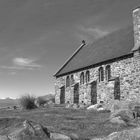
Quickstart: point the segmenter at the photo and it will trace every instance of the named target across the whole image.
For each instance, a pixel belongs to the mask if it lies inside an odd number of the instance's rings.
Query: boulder
[[[122,132],[114,132],[111,134],[106,138],[103,140],[140,140],[140,128],[135,128],[135,129],[120,131]]]
[[[50,133],[47,128],[37,123],[30,121],[19,118],[1,118],[0,121],[1,122],[0,129],[0,135],[3,135],[1,136],[0,136],[0,140],[32,140],[30,139],[39,140],[50,140]]]
[[[71,140],[71,138],[70,137],[60,133],[50,133],[50,139],[53,140]]]
[[[0,140],[11,140],[7,137],[9,136],[0,136]]]
[[[112,118],[110,120],[111,123],[122,125],[126,125],[125,121],[122,120],[120,116]]]
[[[9,135],[8,133],[8,138],[11,140],[28,140],[32,139],[36,140],[40,139],[38,140],[49,140],[50,138],[49,139],[50,134],[47,129],[48,128],[46,128],[39,124],[35,123],[34,122],[25,120],[23,123],[22,127],[17,128],[19,129],[14,129]]]
[[[71,138],[71,140],[79,140],[79,136],[77,134],[73,133],[69,134],[69,135]]]
[[[116,122],[117,123],[118,121],[119,125],[121,122],[123,125],[123,121],[124,121],[126,125],[136,125],[134,122],[133,112],[131,110],[123,109],[125,110],[121,109],[111,114],[110,119],[111,123],[113,121],[111,120],[116,120]],[[117,120],[115,119],[119,119]]]
[[[133,129],[125,130],[118,132],[114,132],[107,136],[108,137],[98,138],[94,138],[90,140],[140,140],[140,128],[135,128]]]
[[[91,105],[86,109],[89,110],[96,110],[96,111],[100,108],[102,108],[102,104],[98,103],[100,104]]]
[[[97,107],[97,111],[102,111],[106,110],[102,107],[98,108]]]

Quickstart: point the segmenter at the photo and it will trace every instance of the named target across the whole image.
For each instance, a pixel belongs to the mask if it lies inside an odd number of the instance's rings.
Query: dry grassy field
[[[32,110],[13,110],[7,110],[1,109],[0,112],[0,118],[14,117],[18,117],[34,121],[40,123],[45,126],[47,126],[50,131],[52,131],[64,133],[68,135],[75,134],[77,134],[80,138],[84,140],[89,138],[105,136],[115,131],[118,131],[127,128],[119,127],[121,126],[111,124],[108,120],[110,113],[108,112],[98,112],[92,111],[90,112],[86,110],[82,110],[67,109],[63,107],[51,107],[47,108],[40,108]]]

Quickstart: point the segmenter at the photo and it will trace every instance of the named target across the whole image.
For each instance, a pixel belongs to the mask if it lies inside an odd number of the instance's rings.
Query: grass
[[[0,110],[0,118],[3,117],[5,118],[10,116],[11,117],[19,117],[21,118],[31,120],[40,123],[45,126],[51,131],[59,132],[64,133],[68,135],[72,134],[72,133],[76,134],[82,138],[80,139],[92,138],[97,137],[106,136],[111,133],[115,131],[118,131],[127,128],[117,126],[110,123],[109,123],[108,119],[110,115],[110,113],[108,112],[99,112],[101,113],[95,112],[89,112],[85,110],[79,110],[67,109],[63,107],[54,107],[52,108],[42,108],[31,110]]]

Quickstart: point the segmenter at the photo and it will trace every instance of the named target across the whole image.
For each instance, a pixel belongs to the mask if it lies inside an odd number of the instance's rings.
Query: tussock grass
[[[22,108],[25,109],[32,110],[30,109],[34,109],[38,106],[35,105],[35,99],[37,99],[33,96],[28,94],[26,95],[21,96],[20,100],[19,98],[19,103]]]

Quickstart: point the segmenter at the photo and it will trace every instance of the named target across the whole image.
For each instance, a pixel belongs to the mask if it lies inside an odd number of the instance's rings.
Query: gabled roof
[[[130,26],[129,27],[119,30],[109,34],[106,36],[95,41],[91,44],[86,45],[82,45],[66,62],[55,75],[57,77],[61,76],[79,69],[93,65],[109,60],[116,58],[132,53],[131,49],[132,50],[134,46],[134,37],[133,28],[134,27]]]

